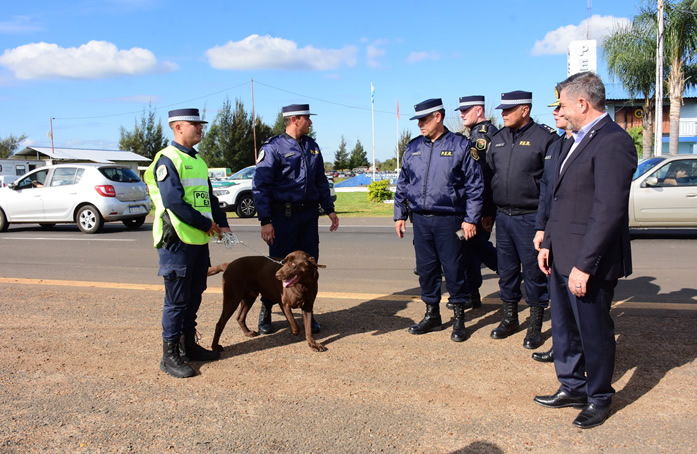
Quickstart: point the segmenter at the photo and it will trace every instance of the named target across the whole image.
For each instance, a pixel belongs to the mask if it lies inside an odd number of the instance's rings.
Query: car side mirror
[[[16,190],[16,183],[13,182],[13,183],[8,184],[7,187],[14,190],[15,188]]]
[[[658,178],[656,177],[648,177],[644,182],[646,186],[657,186],[659,183]]]

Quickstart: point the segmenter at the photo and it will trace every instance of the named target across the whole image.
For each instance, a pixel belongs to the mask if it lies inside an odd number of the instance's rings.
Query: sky
[[[271,126],[284,104],[310,103],[314,130],[325,160],[331,162],[343,136],[350,152],[359,139],[369,157],[382,161],[394,157],[399,133],[408,130],[414,138],[419,132],[415,121],[410,121],[415,104],[430,98],[441,98],[447,111],[445,125],[454,128],[459,120],[455,111],[460,96],[485,95],[487,111],[501,120],[497,107],[502,92],[524,90],[533,92],[532,118],[541,123],[554,124],[548,104],[554,101],[554,86],[567,76],[567,43],[577,39],[602,39],[619,24],[626,23],[638,14],[641,0],[491,1],[367,1],[337,2],[308,0],[303,2],[210,0],[205,2],[170,0],[35,0],[24,2],[4,2],[0,25],[0,137],[27,135],[23,146],[51,146],[50,131],[52,122],[54,146],[117,150],[121,127],[131,131],[151,104],[170,139],[166,113],[172,109],[194,107],[204,110],[206,119],[211,122],[226,99],[242,101],[247,112],[253,111]],[[598,48],[598,73],[605,81],[610,95],[620,84],[608,77],[602,53]],[[371,106],[371,83],[374,88],[374,102]]]

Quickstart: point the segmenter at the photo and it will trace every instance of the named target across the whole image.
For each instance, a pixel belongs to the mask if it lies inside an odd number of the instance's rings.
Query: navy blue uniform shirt
[[[261,148],[253,181],[252,189],[259,220],[263,223],[267,222],[272,218],[272,204],[291,202],[310,202],[319,203],[327,214],[334,212],[334,206],[330,193],[329,185],[324,172],[324,162],[319,147],[313,139],[303,134],[299,141],[285,133],[269,139]]]
[[[471,143],[471,147],[475,150],[472,156],[476,153],[478,159],[476,159],[482,168],[485,185],[484,200],[484,204],[482,216],[495,217],[496,207],[493,201],[493,197],[491,189],[491,182],[493,173],[486,161],[487,154],[490,148],[491,138],[499,129],[488,120],[478,123],[471,128],[469,138]]]
[[[402,167],[398,180],[394,201],[394,221],[407,219],[408,209],[420,213],[457,214],[462,216],[464,222],[475,224],[480,220],[483,203],[484,182],[481,166],[475,161],[470,153],[469,140],[461,134],[453,133],[446,129],[444,133],[434,141],[420,135],[409,143],[403,157]]]
[[[540,192],[540,183],[543,173],[545,157],[550,146],[560,138],[554,129],[542,124],[537,124],[531,119],[527,124],[515,132],[507,127],[500,130],[492,137],[489,151],[487,155],[487,162],[494,173],[492,180],[492,189],[494,202],[498,210],[510,215],[529,213],[535,212],[538,207]]]

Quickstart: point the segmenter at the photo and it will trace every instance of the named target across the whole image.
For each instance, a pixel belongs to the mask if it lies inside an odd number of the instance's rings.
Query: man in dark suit
[[[576,427],[589,428],[602,424],[609,414],[614,390],[611,385],[615,359],[615,332],[610,310],[617,279],[631,274],[631,256],[628,223],[628,200],[632,175],[637,167],[636,149],[630,136],[608,116],[605,110],[605,88],[600,78],[592,73],[579,73],[561,82],[560,99],[560,112],[574,132],[574,143],[564,147],[556,165],[556,177],[553,188],[551,209],[538,258],[539,269],[551,276],[551,298],[555,308],[551,311],[555,370],[561,386],[554,395],[534,397],[538,404],[553,408],[570,407],[584,408],[573,422]]]

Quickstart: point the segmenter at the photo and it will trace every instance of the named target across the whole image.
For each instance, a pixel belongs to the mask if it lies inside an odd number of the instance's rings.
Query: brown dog
[[[213,350],[222,351],[223,347],[218,342],[227,322],[240,305],[240,310],[236,320],[247,337],[258,336],[257,332],[249,330],[246,324],[246,316],[259,295],[276,302],[280,301],[280,305],[294,335],[298,335],[300,331],[291,311],[292,308],[301,307],[306,339],[311,349],[318,352],[325,351],[325,347],[315,341],[311,331],[311,323],[314,302],[318,291],[318,268],[324,268],[326,265],[318,265],[313,257],[302,251],[294,251],[286,256],[280,264],[265,257],[259,256],[242,257],[234,261],[209,268],[208,272],[209,276],[223,272],[223,309],[219,320],[216,325],[212,346]]]

